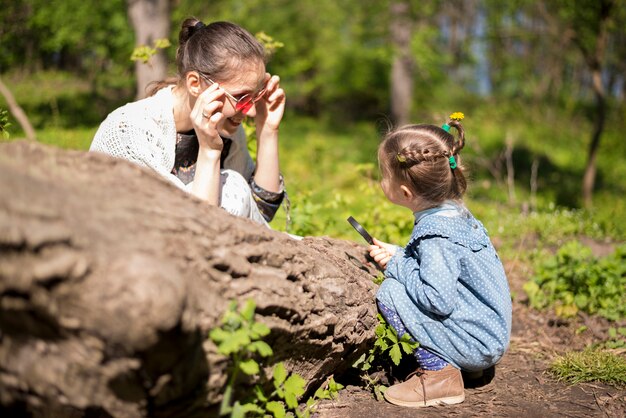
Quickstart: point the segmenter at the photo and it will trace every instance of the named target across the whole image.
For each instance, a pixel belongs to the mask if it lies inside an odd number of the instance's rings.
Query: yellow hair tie
[[[398,161],[398,162],[402,163],[406,162],[406,157],[398,153],[396,156]]]
[[[464,114],[461,112],[454,112],[448,117],[452,120],[460,121],[464,119]]]

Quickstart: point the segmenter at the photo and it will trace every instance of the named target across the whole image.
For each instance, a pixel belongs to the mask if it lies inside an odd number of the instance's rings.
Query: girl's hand
[[[385,269],[389,261],[395,253],[397,251],[397,247],[391,244],[386,243],[373,238],[374,244],[368,246],[369,254],[374,260],[381,268]]]
[[[282,119],[284,112],[286,99],[284,90],[279,85],[280,79],[278,75],[271,76],[266,72],[265,78],[267,83],[265,92],[262,99],[256,102],[256,116],[255,121],[257,128],[257,137],[262,138],[259,134],[265,130],[278,131],[279,125]]]
[[[192,123],[198,139],[200,148],[222,152],[223,144],[222,138],[219,135],[217,128],[218,123],[223,119],[223,115],[220,111],[224,104],[225,95],[223,90],[220,89],[218,84],[214,83],[199,95],[193,108],[190,115]]]

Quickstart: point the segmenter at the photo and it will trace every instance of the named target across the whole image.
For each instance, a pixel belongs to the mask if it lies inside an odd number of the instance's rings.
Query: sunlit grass
[[[619,387],[626,387],[626,359],[623,355],[619,355],[609,351],[588,349],[581,352],[570,352],[561,357],[557,358],[551,365],[548,371],[560,381],[564,381],[573,384],[589,382],[599,382]]]
[[[92,128],[76,128],[72,129],[54,128],[48,128],[44,130],[40,130],[36,132],[36,140],[41,143],[54,146],[65,149],[84,150],[88,149],[95,133],[98,127],[94,127]],[[5,142],[9,142],[24,139],[23,134],[20,132],[14,133],[7,139],[0,138],[0,143]]]

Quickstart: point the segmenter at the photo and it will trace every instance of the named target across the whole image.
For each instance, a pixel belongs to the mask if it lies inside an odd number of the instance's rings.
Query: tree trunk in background
[[[272,332],[264,339],[275,351],[267,361],[270,367],[283,360],[289,372],[299,373],[313,391],[332,374],[339,375],[373,345],[376,315],[374,278],[377,272],[365,259],[366,247],[354,243],[322,237],[298,240],[245,219],[236,218],[185,193],[147,169],[100,154],[62,150],[27,141],[0,144],[0,410],[10,410],[16,416],[70,416],[77,411],[90,416],[214,417],[227,376],[227,363],[207,337],[209,330],[218,325],[231,300],[256,302],[256,321],[267,324]],[[242,382],[234,390],[250,387]]]
[[[593,194],[597,169],[597,157],[601,136],[604,129],[607,109],[606,100],[606,94],[602,84],[600,69],[593,71],[592,76],[593,78],[594,92],[596,100],[596,105],[593,130],[588,152],[587,161],[583,178],[583,186],[582,190],[584,207],[591,208],[593,203]]]
[[[390,31],[392,47],[394,48],[394,56],[392,64],[391,79],[391,116],[395,126],[399,126],[409,123],[411,107],[413,99],[413,74],[414,62],[411,56],[411,50],[410,46],[412,33],[412,21],[410,15],[411,8],[409,2],[393,2],[390,7]]]
[[[0,93],[5,99],[8,105],[9,109],[11,113],[15,118],[23,129],[27,139],[32,141],[36,140],[36,133],[29,120],[26,114],[21,107],[17,102],[11,92],[0,77]]]
[[[136,46],[145,45],[153,47],[156,39],[169,38],[170,34],[170,0],[128,0],[128,14],[135,32]],[[145,97],[146,93],[146,88],[150,82],[162,80],[167,77],[167,62],[165,52],[159,49],[155,55],[151,57],[147,64],[139,61],[135,63],[137,87],[136,95],[138,99]]]
[[[606,90],[602,81],[604,55],[607,46],[608,32],[608,27],[614,2],[603,0],[597,24],[598,32],[596,37],[594,50],[590,50],[585,47],[584,43],[577,39],[577,44],[581,50],[592,76],[592,86],[594,93],[596,105],[592,135],[588,151],[587,161],[583,178],[582,187],[582,191],[583,203],[586,208],[591,208],[593,201],[593,193],[595,182],[597,167],[597,156],[601,137],[603,132],[606,119],[607,109],[607,105]]]

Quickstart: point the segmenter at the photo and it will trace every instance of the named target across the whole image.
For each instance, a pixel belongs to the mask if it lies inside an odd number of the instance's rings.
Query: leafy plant
[[[608,341],[604,342],[604,346],[609,349],[622,349],[626,348],[626,327],[610,327],[608,330],[609,337]]]
[[[145,45],[137,46],[133,51],[131,55],[131,61],[139,61],[145,64],[149,61],[151,57],[157,54],[158,50],[167,48],[171,46],[171,44],[169,40],[165,38],[160,39],[156,39],[152,47]]]
[[[363,371],[370,370],[375,361],[383,358],[391,360],[395,366],[399,365],[404,353],[410,356],[420,344],[411,340],[410,334],[406,333],[399,338],[394,328],[387,323],[381,314],[377,315],[379,323],[375,330],[375,334],[377,338],[373,346],[367,354],[363,354],[353,365]]]
[[[9,133],[7,129],[11,124],[9,123],[8,118],[8,111],[4,109],[0,109],[0,132],[5,139],[9,139]]]
[[[228,415],[232,418],[240,418],[251,415],[262,416],[271,415],[276,418],[295,416],[299,418],[308,418],[314,409],[317,399],[331,399],[336,398],[338,391],[344,387],[331,378],[315,392],[314,396],[306,401],[304,408],[299,408],[299,398],[305,393],[306,381],[297,374],[288,374],[283,363],[278,363],[272,370],[272,382],[274,389],[269,395],[265,394],[260,384],[254,386],[253,396],[245,401],[233,400],[234,389],[241,373],[259,380],[261,368],[255,357],[268,357],[274,354],[272,348],[261,339],[271,332],[267,326],[254,320],[255,302],[249,299],[239,311],[236,301],[231,303],[221,322],[221,326],[211,330],[209,336],[216,345],[219,353],[229,357],[231,361],[228,379],[219,412],[220,416]]]
[[[557,314],[565,317],[574,316],[580,310],[592,314],[598,314],[610,320],[618,320],[626,317],[626,294],[624,290],[626,286],[626,245],[618,246],[613,254],[603,258],[594,258],[589,248],[575,241],[567,244],[560,248],[555,256],[549,258],[542,263],[537,270],[535,277],[524,285],[524,289],[528,295],[531,306],[540,309],[554,305]]]
[[[561,357],[557,358],[552,364],[548,370],[552,374],[559,380],[565,381],[573,384],[593,381],[600,382],[622,387],[626,385],[626,359],[609,351],[588,349],[581,352],[570,352]]]
[[[284,43],[276,40],[274,38],[262,31],[255,34],[256,39],[263,45],[266,52],[270,56],[274,54],[280,48],[284,47]]]
[[[372,389],[377,399],[382,399],[382,394],[387,387],[378,384],[378,379],[373,379],[369,376],[369,372],[376,366],[381,367],[382,364],[389,360],[395,365],[399,365],[403,355],[412,355],[419,344],[411,340],[410,334],[406,333],[399,338],[394,328],[387,323],[381,314],[377,315],[379,323],[375,330],[375,334],[377,338],[372,348],[357,359],[353,366],[363,372],[361,376],[367,387]]]

